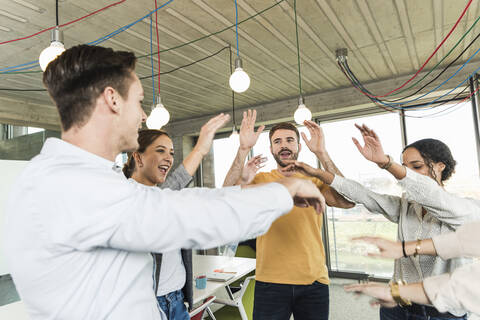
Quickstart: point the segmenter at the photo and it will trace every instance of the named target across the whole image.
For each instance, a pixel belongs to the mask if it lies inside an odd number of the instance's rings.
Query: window
[[[424,138],[434,138],[440,140],[446,144],[450,149],[454,158],[457,162],[455,172],[452,176],[446,183],[446,189],[450,192],[465,196],[480,198],[480,185],[478,161],[476,146],[474,125],[471,102],[465,102],[457,105],[447,105],[430,110],[414,111],[406,112],[406,124],[407,142],[408,144]],[[423,117],[421,118],[414,118],[408,116]]]
[[[27,127],[27,134],[31,134],[44,131],[46,130],[42,128],[32,127]]]
[[[216,188],[222,187],[226,176],[236,156],[238,149],[239,145],[239,141],[238,137],[233,137],[217,139],[213,140],[214,163],[215,185]]]
[[[354,123],[365,124],[375,131],[380,138],[385,152],[398,160],[402,149],[400,122],[398,114],[389,113],[347,120],[343,120],[321,124],[326,138],[326,147],[332,159],[344,176],[357,181],[372,190],[381,193],[400,195],[401,191],[393,177],[387,172],[380,169],[374,164],[363,158],[350,138],[356,137],[362,144],[363,140]],[[330,266],[333,271],[356,272],[361,272],[380,277],[390,277],[393,272],[393,260],[386,260],[374,259],[359,255],[366,248],[358,243],[353,243],[350,239],[355,236],[365,235],[380,236],[396,240],[397,225],[387,220],[383,215],[370,212],[360,204],[355,207],[347,210],[329,207],[327,211],[328,231],[328,240],[330,252]]]

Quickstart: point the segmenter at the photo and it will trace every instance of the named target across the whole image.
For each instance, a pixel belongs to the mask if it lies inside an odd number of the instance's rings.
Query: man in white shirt
[[[134,151],[137,147],[137,131],[146,117],[141,105],[143,90],[140,82],[134,71],[135,59],[133,54],[95,46],[80,45],[69,49],[49,64],[43,76],[43,81],[59,111],[62,127],[62,139],[47,139],[40,154],[34,158],[21,175],[12,190],[6,207],[5,253],[15,285],[32,319],[165,319],[165,315],[159,310],[154,293],[152,252],[165,252],[181,248],[206,248],[257,236],[266,232],[274,220],[292,209],[292,198],[314,205],[318,212],[324,208],[324,200],[316,187],[305,180],[287,179],[253,188],[191,189],[179,191],[163,190],[131,182],[113,168],[115,156],[122,151]],[[226,114],[219,125],[223,125],[229,120]]]

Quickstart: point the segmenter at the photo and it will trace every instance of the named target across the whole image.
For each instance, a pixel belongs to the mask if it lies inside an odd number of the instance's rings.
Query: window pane
[[[215,185],[217,188],[222,187],[226,176],[232,164],[238,150],[239,144],[239,140],[237,135],[237,137],[217,139],[213,140],[214,163]]]
[[[400,121],[398,115],[393,113],[385,114],[332,122],[321,124],[326,138],[326,147],[332,159],[344,176],[357,181],[373,191],[396,195],[400,195],[401,191],[393,177],[387,172],[378,168],[378,166],[363,158],[350,138],[355,137],[363,144],[363,140],[354,123],[365,124],[375,131],[380,138],[385,152],[398,160],[402,150],[401,139]],[[355,236],[363,235],[381,236],[396,240],[397,225],[388,221],[383,215],[370,213],[366,208],[358,204],[355,208],[347,210],[329,207],[327,211],[331,268],[335,271],[356,272],[362,272],[380,277],[390,277],[393,272],[393,260],[374,259],[365,257],[360,254],[365,248],[360,244],[351,242],[350,239]]]
[[[406,112],[406,116],[424,117],[418,118],[407,117],[406,122],[407,142],[411,143],[424,138],[434,138],[440,140],[446,144],[450,149],[454,158],[457,162],[455,172],[452,176],[446,183],[446,189],[451,192],[464,196],[480,198],[480,184],[478,163],[473,118],[471,102],[466,102],[456,105],[445,105],[431,110],[413,111]]]

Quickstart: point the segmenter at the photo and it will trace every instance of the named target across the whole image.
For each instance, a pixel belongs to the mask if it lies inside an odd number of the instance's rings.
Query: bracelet
[[[407,258],[408,257],[406,253],[405,246],[405,242],[406,241],[402,240],[402,245],[403,257]]]
[[[388,158],[389,159],[387,163],[378,167],[382,168],[380,169],[385,169],[385,170],[389,169],[392,165],[393,163],[393,159],[390,155],[386,155]]]
[[[390,285],[390,292],[394,301],[399,305],[403,307],[412,305],[412,303],[410,300],[402,298],[399,291],[399,286],[404,284],[404,282],[400,280],[397,282],[391,282]]]
[[[417,257],[419,254],[419,252],[421,248],[421,241],[419,238],[416,243],[414,255],[412,256]]]

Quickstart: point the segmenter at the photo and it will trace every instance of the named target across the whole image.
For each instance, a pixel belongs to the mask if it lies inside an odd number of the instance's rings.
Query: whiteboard
[[[3,243],[2,245],[3,237],[3,228],[5,213],[5,208],[6,202],[12,186],[16,179],[30,161],[0,160],[0,275],[7,274],[9,273],[5,263],[3,252]]]

